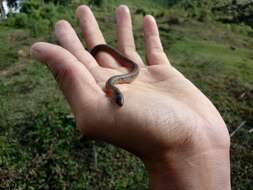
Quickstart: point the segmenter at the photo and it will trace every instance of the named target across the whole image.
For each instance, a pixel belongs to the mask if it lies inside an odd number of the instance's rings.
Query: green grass
[[[43,33],[34,33],[34,29],[29,26],[16,28],[8,24],[0,23],[0,145],[0,189],[46,189],[50,187],[54,189],[114,189],[118,190],[125,189],[148,189],[147,175],[141,162],[134,156],[120,149],[102,142],[94,142],[81,136],[75,129],[75,122],[69,118],[70,110],[67,104],[47,68],[31,59],[28,54],[20,55],[20,50],[26,52],[28,47],[35,41],[42,40],[56,41],[52,34],[53,26],[46,26]],[[123,3],[130,5],[133,16],[135,37],[138,51],[144,59],[142,25],[142,14],[137,12],[138,7],[147,14],[154,14],[157,18],[163,44],[172,64],[199,87],[214,103],[221,113],[226,122],[230,133],[244,121],[247,121],[244,127],[236,133],[232,139],[231,154],[232,178],[233,190],[247,190],[251,188],[253,172],[253,135],[248,132],[252,128],[253,118],[253,58],[252,54],[253,42],[251,35],[252,29],[242,25],[226,25],[212,21],[200,22],[187,17],[184,11],[176,9],[171,10],[158,3],[147,1],[112,1],[102,7],[92,7],[98,19],[102,30],[108,43],[115,45],[115,23],[114,13],[116,5]],[[74,7],[78,6],[74,4],[69,7],[68,13],[64,16],[63,12],[52,16],[51,23],[62,17],[70,20],[73,25],[78,28],[74,17]],[[180,20],[179,24],[174,25],[168,24],[168,20],[173,16]],[[43,26],[38,20],[39,27]]]
[[[18,56],[17,55],[16,49],[17,50],[16,46],[19,45],[18,42],[19,39],[15,39],[13,35],[12,35],[14,31],[17,33],[21,32],[20,33],[20,37],[22,36],[21,31],[11,30],[5,27],[1,26],[0,39],[1,39],[0,44],[0,60],[1,66],[0,64],[0,69],[2,69],[10,65],[17,60]]]

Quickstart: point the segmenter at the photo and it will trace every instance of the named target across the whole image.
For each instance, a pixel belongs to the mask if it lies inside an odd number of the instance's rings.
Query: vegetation
[[[81,3],[90,4],[97,18],[108,43],[115,45],[114,16],[115,7],[122,3],[128,4],[133,15],[134,30],[137,47],[139,52],[144,58],[142,32],[142,17],[146,14],[151,14],[155,16],[158,22],[160,33],[164,47],[173,65],[183,73],[201,89],[214,103],[226,121],[229,131],[233,132],[240,124],[244,126],[233,135],[231,149],[232,184],[234,190],[248,190],[252,188],[253,180],[253,135],[252,131],[253,115],[253,33],[251,16],[239,16],[243,14],[252,14],[251,4],[243,9],[235,7],[244,6],[234,1],[188,0],[175,1],[129,0],[96,0],[48,1],[26,0],[21,5],[20,13],[10,13],[7,19],[0,22],[0,182],[0,189],[105,189],[112,190],[131,189],[147,189],[147,176],[141,162],[134,156],[120,149],[102,142],[95,142],[83,137],[76,131],[74,122],[71,118],[69,108],[46,67],[36,62],[29,57],[29,47],[33,42],[41,40],[56,42],[53,32],[55,22],[60,19],[65,19],[71,22],[81,37],[74,15],[75,8]],[[249,12],[244,12],[250,8]]]
[[[233,1],[232,4],[227,4],[219,7],[215,7],[213,8],[213,12],[217,12],[215,13],[223,15],[221,16],[220,16],[219,20],[224,22],[235,23],[239,23],[243,22],[251,26],[253,26],[253,2],[251,1],[247,1],[243,3],[240,3],[236,1]],[[222,13],[224,14],[221,14]]]

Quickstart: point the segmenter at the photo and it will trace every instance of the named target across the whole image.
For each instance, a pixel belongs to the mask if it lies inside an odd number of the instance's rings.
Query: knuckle
[[[122,51],[123,55],[124,55],[129,58],[135,57],[137,53],[133,48],[124,48]]]
[[[166,62],[166,56],[164,52],[158,51],[152,51],[150,54],[150,60],[148,60],[152,62],[152,64],[161,64],[165,62]]]
[[[63,20],[60,20],[54,25],[58,28],[63,28],[69,25],[69,24],[66,20],[62,19]]]
[[[122,52],[126,55],[130,55],[134,53],[135,51],[135,46],[133,45],[126,45],[122,48]]]
[[[124,55],[129,56],[130,56],[135,52],[131,49],[123,49],[123,51],[122,51]]]
[[[79,57],[87,58],[87,51],[86,53],[84,49],[78,49],[80,48],[76,49],[76,47],[73,51],[73,53],[76,57],[81,58]],[[88,59],[87,60],[88,62]]]
[[[58,64],[58,65],[54,67],[51,69],[54,76],[54,77],[58,83],[60,87],[63,87],[64,83],[69,82],[67,81],[72,81],[74,79],[75,75],[75,71],[74,67],[71,67],[71,65],[62,64]]]

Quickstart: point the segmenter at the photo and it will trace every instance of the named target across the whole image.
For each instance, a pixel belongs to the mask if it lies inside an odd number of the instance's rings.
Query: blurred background
[[[123,150],[102,142],[95,142],[81,136],[75,128],[75,124],[68,106],[50,73],[44,65],[39,64],[30,58],[29,51],[31,44],[37,41],[46,41],[57,43],[53,32],[55,23],[60,19],[66,19],[74,26],[79,36],[82,36],[74,15],[75,9],[82,4],[90,5],[97,18],[103,33],[108,43],[115,46],[115,8],[122,3],[129,6],[132,14],[135,38],[138,51],[144,59],[142,23],[143,15],[152,14],[157,20],[163,45],[172,64],[204,92],[216,106],[223,116],[231,135],[231,162],[233,190],[253,190],[253,0],[247,0],[112,0],[0,0],[0,130],[0,189],[30,189],[50,189],[121,190],[126,189],[133,190],[148,189],[147,175],[142,164],[137,158]]]

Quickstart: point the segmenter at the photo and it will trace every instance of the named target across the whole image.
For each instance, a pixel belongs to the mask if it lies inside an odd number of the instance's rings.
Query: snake
[[[111,98],[117,105],[121,107],[124,103],[124,96],[120,89],[115,86],[115,85],[120,84],[128,84],[132,82],[136,79],[139,74],[140,69],[138,65],[136,63],[125,56],[119,51],[109,45],[105,44],[99,44],[94,47],[89,51],[92,56],[96,59],[97,54],[100,52],[104,52],[110,54],[121,66],[126,67],[129,71],[129,72],[125,74],[117,75],[111,77],[106,81],[104,90],[107,96],[111,97]]]

